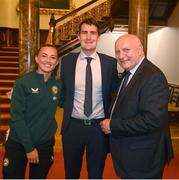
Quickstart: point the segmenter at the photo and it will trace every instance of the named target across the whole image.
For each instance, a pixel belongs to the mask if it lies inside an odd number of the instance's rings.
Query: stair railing
[[[46,43],[50,44],[61,45],[62,45],[65,40],[65,42],[68,40],[77,38],[76,37],[76,36],[80,22],[84,19],[90,17],[92,17],[96,19],[96,20],[100,20],[104,17],[108,16],[109,18],[110,14],[111,4],[111,0],[93,0],[82,6],[77,9],[76,9],[62,17],[56,20],[55,21],[54,14],[51,15],[51,16],[49,24],[50,26],[48,35]]]

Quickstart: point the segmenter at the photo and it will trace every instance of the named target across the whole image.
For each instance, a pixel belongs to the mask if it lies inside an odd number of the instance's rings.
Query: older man
[[[110,119],[106,119],[100,123],[103,132],[110,135],[110,143],[112,156],[116,173],[116,174],[122,178],[162,178],[163,171],[166,163],[170,161],[173,156],[173,151],[169,129],[167,105],[168,103],[168,86],[166,78],[159,68],[153,64],[145,57],[142,44],[137,36],[130,34],[125,34],[117,39],[115,46],[116,57],[121,66],[125,69],[125,74],[118,91],[116,98],[112,107]]]

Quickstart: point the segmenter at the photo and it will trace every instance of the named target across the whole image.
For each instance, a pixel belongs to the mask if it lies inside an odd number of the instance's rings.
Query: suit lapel
[[[69,66],[72,66],[70,67],[72,70],[72,74],[70,75],[71,77],[72,82],[71,80],[72,86],[72,90],[74,94],[75,84],[75,79],[76,65],[79,54],[78,52],[77,54],[73,54],[73,56],[71,58],[72,62],[71,60]]]
[[[107,81],[107,75],[106,71],[107,73],[106,69],[107,65],[106,67],[106,62],[100,53],[98,53],[100,61],[101,67],[101,71],[102,85],[102,93],[104,97],[105,85],[105,84],[109,84],[105,81]]]
[[[143,71],[146,63],[147,63],[148,60],[144,59],[143,61],[138,68],[134,74],[132,78],[129,82],[123,93],[119,96],[117,102],[116,106],[120,104],[124,97],[127,95],[128,91],[130,91],[130,89],[134,86],[136,82],[142,74]]]

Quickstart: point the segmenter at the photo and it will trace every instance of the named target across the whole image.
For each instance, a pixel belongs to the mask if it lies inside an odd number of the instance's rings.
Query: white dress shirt
[[[86,69],[87,61],[85,57],[88,57],[82,52],[81,52],[78,57],[76,65],[75,78],[75,82],[74,99],[74,103],[73,107],[72,116],[73,118],[84,119],[96,119],[103,118],[104,116],[103,102],[102,95],[102,84],[101,65],[100,60],[98,55],[96,52],[89,57],[92,57],[93,58],[91,62],[92,78],[92,92],[92,102],[93,110],[91,115],[87,118],[85,114],[84,113],[84,109],[85,89],[85,83]]]

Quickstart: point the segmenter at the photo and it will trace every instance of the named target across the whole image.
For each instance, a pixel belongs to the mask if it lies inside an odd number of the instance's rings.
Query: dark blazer
[[[62,125],[61,133],[64,134],[69,125],[70,119],[72,113],[74,97],[75,79],[75,72],[77,59],[79,55],[79,53],[71,53],[66,56],[63,57],[61,61],[61,73],[62,87],[62,91],[61,96],[62,94],[61,101],[63,102],[64,114]],[[100,60],[101,64],[102,78],[102,90],[103,98],[104,112],[106,117],[110,116],[109,115],[109,108],[111,101],[111,94],[114,89],[117,82],[117,60],[109,56],[99,53],[98,53]]]
[[[173,156],[173,152],[169,130],[168,113],[167,107],[168,103],[168,86],[167,81],[163,73],[154,65],[146,59],[144,59],[130,81],[128,85],[119,98],[114,109],[110,125],[111,131],[110,142],[110,146],[115,168],[117,175],[123,178],[152,178],[159,174],[162,168]]]

